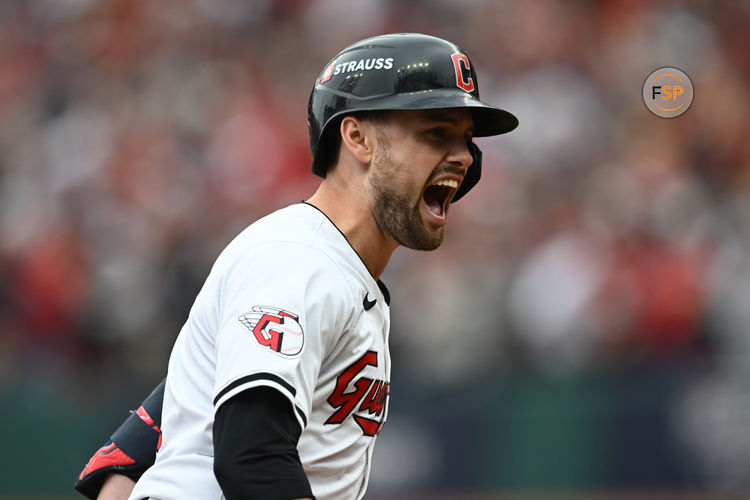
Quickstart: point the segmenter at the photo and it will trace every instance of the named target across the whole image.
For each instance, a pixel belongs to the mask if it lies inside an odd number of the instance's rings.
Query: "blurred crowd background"
[[[462,45],[477,68],[482,99],[516,113],[521,125],[511,135],[477,140],[486,155],[482,182],[451,211],[446,244],[434,253],[398,249],[383,279],[392,293],[392,395],[389,420],[377,446],[370,496],[387,498],[414,493],[615,492],[736,492],[750,490],[750,71],[750,2],[545,1],[233,0],[8,0],[0,2],[0,330],[0,495],[73,495],[72,483],[91,454],[165,375],[170,348],[193,300],[219,251],[246,225],[273,210],[308,197],[318,184],[310,169],[305,107],[314,79],[338,50],[365,36],[406,30],[434,34]],[[696,97],[687,113],[675,119],[657,118],[641,100],[644,78],[663,65],[680,68],[691,77]]]

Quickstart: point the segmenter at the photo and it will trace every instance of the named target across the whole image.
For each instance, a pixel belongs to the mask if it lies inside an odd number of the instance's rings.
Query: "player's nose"
[[[463,170],[466,170],[472,164],[473,158],[469,149],[469,142],[463,139],[455,140],[446,158],[446,159],[450,164]]]

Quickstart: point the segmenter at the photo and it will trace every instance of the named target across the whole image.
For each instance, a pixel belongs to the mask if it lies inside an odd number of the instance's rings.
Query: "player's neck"
[[[330,179],[325,179],[314,195],[306,201],[321,210],[336,226],[345,236],[349,243],[361,258],[374,278],[378,280],[387,265],[393,252],[399,245],[377,225],[369,209],[370,205],[364,194],[356,189],[342,185]]]

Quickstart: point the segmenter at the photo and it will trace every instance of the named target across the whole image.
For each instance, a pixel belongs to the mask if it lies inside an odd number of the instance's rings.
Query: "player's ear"
[[[340,127],[341,141],[342,147],[346,148],[352,156],[354,156],[359,162],[369,164],[372,158],[374,139],[374,131],[372,127],[364,121],[354,116],[346,116],[342,121]]]

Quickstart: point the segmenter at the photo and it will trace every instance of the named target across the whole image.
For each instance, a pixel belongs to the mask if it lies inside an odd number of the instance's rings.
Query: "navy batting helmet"
[[[513,114],[480,101],[476,72],[467,55],[455,44],[433,36],[411,33],[402,33],[377,36],[360,41],[344,49],[329,62],[316,81],[310,96],[308,108],[308,124],[313,161],[312,172],[325,178],[327,168],[333,163],[338,139],[338,125],[344,116],[361,111],[392,110],[419,110],[453,108],[466,108],[472,113],[476,137],[504,134],[517,127],[519,121]],[[474,159],[453,199],[458,200],[478,182],[481,175],[481,150],[471,141],[469,147]]]

